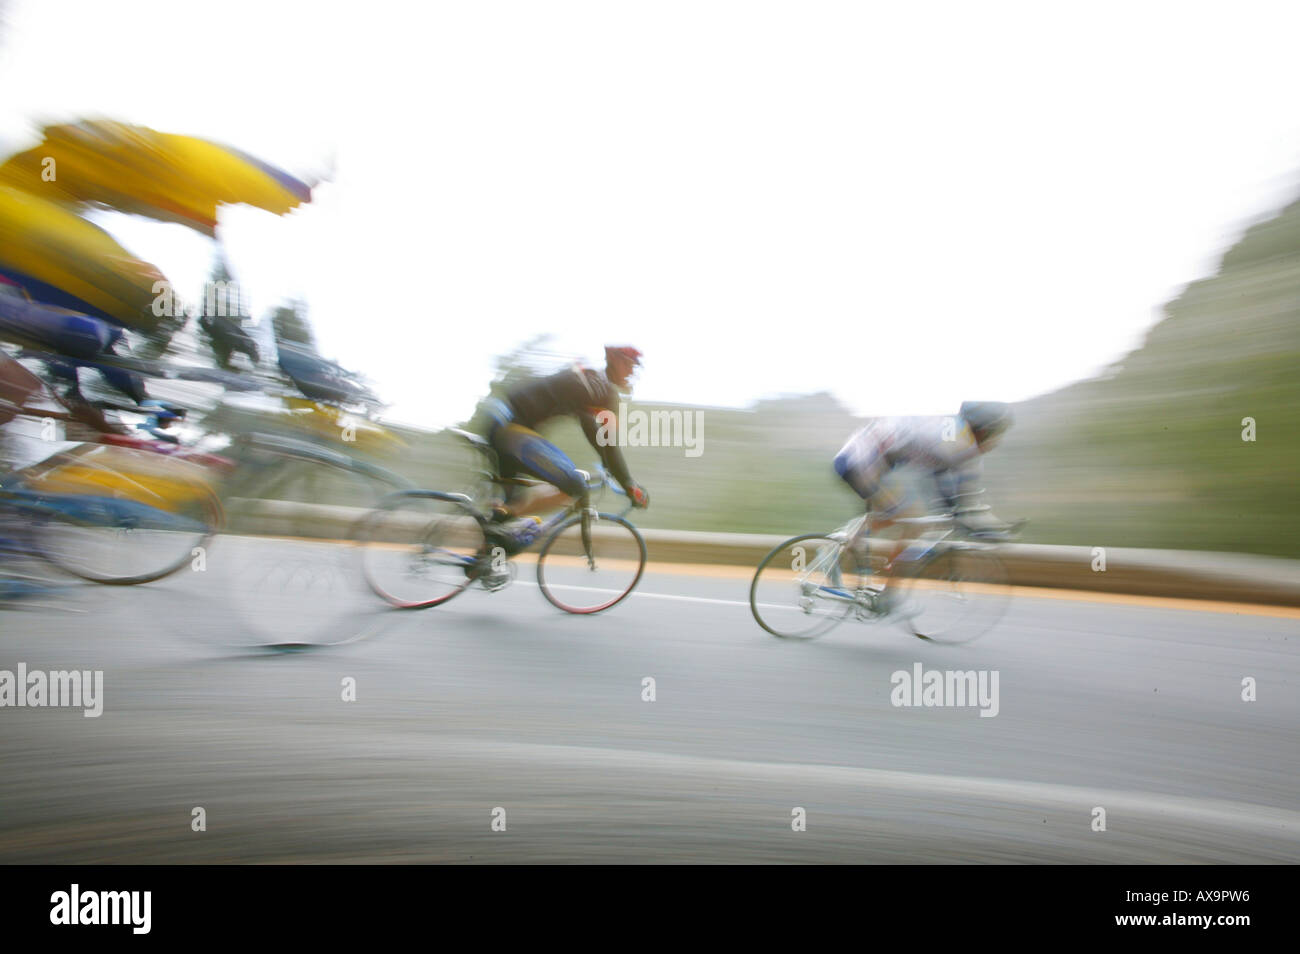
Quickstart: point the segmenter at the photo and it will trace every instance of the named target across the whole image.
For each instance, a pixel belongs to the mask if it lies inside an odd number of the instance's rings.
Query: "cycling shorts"
[[[507,478],[528,475],[551,484],[568,496],[579,498],[587,492],[587,484],[572,461],[559,448],[532,429],[513,423],[513,413],[505,402],[491,398],[487,408],[491,423],[488,438],[498,455],[500,475]]]

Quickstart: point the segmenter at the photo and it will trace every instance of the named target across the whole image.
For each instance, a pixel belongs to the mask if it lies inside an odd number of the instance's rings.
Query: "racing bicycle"
[[[627,497],[602,467],[593,473],[580,471],[588,485],[587,505],[578,499],[539,525],[529,539],[504,541],[493,525],[489,508],[469,494],[424,490],[404,490],[391,494],[359,524],[355,539],[361,547],[364,575],[373,592],[397,608],[420,609],[444,604],[476,583],[492,593],[503,589],[516,579],[519,563],[535,561],[537,584],[546,600],[567,613],[591,615],[611,608],[625,599],[639,583],[648,556],[643,536],[626,518],[631,502],[619,513],[601,512],[590,503],[605,490]],[[481,473],[485,483],[499,489],[509,485],[537,485],[540,481],[500,477],[497,456],[488,441],[468,431],[451,430],[484,456],[489,468]],[[523,551],[540,541],[535,557]]]
[[[1025,526],[1023,521],[997,533],[975,534],[964,529],[952,513],[901,519],[896,522],[917,534],[890,570],[882,557],[871,555],[862,532],[867,514],[829,534],[801,534],[778,545],[759,563],[750,588],[749,602],[756,621],[768,632],[783,638],[812,640],[849,618],[864,622],[896,621],[918,637],[942,643],[966,643],[984,634],[1001,618],[1010,599],[1007,569],[997,554],[998,545]]]

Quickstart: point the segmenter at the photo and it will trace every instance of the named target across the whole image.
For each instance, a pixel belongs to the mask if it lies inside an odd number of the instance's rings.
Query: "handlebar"
[[[588,474],[587,485],[589,491],[603,490],[607,488],[617,495],[626,498],[627,504],[621,511],[620,516],[624,515],[631,511],[635,505],[627,491],[620,487],[617,482],[603,465],[598,463],[594,467],[592,472]]]
[[[592,472],[592,476],[588,477],[587,486],[589,490],[596,490],[606,488],[612,490],[615,494],[627,497],[628,495],[611,476],[606,468],[600,464],[596,464]]]

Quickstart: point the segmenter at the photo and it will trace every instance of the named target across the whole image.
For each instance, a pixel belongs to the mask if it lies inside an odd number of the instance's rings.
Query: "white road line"
[[[749,601],[743,601],[670,594],[649,593],[636,590],[630,596],[637,597],[688,602],[749,607]],[[558,589],[581,590],[601,593],[618,594],[621,590],[565,584],[548,583],[549,588]],[[775,604],[759,604],[761,608],[776,609],[787,609],[798,611],[798,607]],[[525,581],[536,585],[535,581]]]

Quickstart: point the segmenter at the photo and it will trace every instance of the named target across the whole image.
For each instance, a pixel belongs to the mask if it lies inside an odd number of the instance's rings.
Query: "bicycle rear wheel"
[[[936,642],[954,644],[969,642],[986,633],[1002,617],[1010,598],[1010,588],[1006,571],[1000,559],[989,549],[959,547],[941,551],[925,560],[900,583],[908,617],[907,624],[914,635]]]
[[[590,522],[590,550],[583,542],[583,519],[578,515],[565,522],[550,535],[539,554],[537,572],[539,586],[546,599],[558,608],[570,613],[588,615],[608,609],[625,599],[637,585],[643,573],[647,557],[644,540],[633,525],[619,516],[603,513]]]
[[[241,496],[226,496],[229,531],[207,559],[207,576],[230,616],[232,633],[260,647],[293,650],[343,645],[367,637],[377,627],[380,609],[371,601],[358,575],[352,537],[357,519],[376,505],[384,487],[377,479],[340,464],[341,458],[323,452],[320,458],[265,447],[241,457],[236,479]]]
[[[370,587],[377,595],[399,609],[416,609],[439,605],[461,593],[474,581],[476,565],[485,548],[485,538],[481,522],[472,510],[460,502],[444,500],[416,493],[391,496],[361,522],[355,538],[362,546],[363,572]]]
[[[859,566],[851,551],[837,540],[822,534],[805,534],[786,541],[771,551],[757,567],[750,589],[750,606],[755,619],[764,630],[778,637],[792,639],[813,639],[830,630],[859,606],[870,580],[870,569]]]

